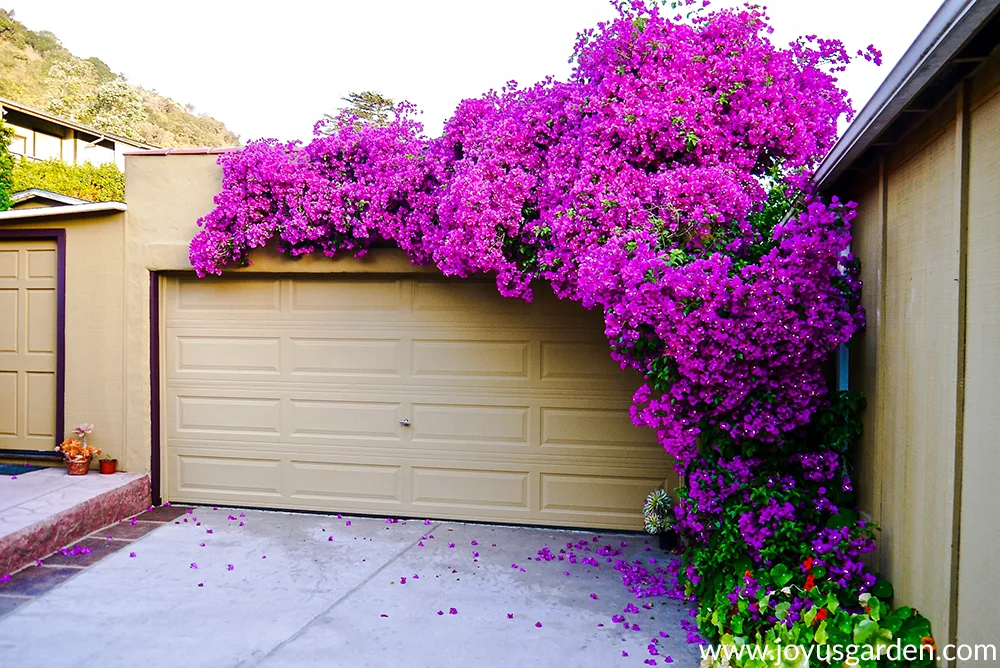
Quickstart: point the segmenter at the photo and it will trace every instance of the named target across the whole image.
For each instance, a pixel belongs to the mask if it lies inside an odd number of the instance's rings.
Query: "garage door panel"
[[[399,423],[402,412],[402,403],[398,401],[374,401],[292,398],[290,402],[290,440],[323,439],[334,440],[400,442],[403,428]]]
[[[168,320],[203,319],[208,313],[212,318],[250,314],[257,318],[266,317],[274,319],[280,316],[282,308],[281,279],[257,279],[253,281],[231,281],[217,278],[197,279],[190,277],[176,280],[166,302]]]
[[[203,375],[208,377],[229,374],[241,377],[254,376],[274,377],[281,375],[281,338],[277,336],[262,337],[221,332],[182,330],[174,330],[168,333],[168,340],[173,349],[167,355],[173,363],[172,372],[178,377]]]
[[[457,379],[478,380],[485,379],[508,380],[521,380],[530,379],[529,358],[530,341],[518,341],[481,339],[475,340],[447,339],[442,340],[420,339],[412,340],[412,367],[411,378],[420,380],[427,379]]]
[[[170,459],[170,485],[172,497],[177,500],[195,500],[205,498],[263,504],[280,504],[283,498],[281,487],[281,459],[277,457],[255,456],[249,453],[237,451],[228,451],[219,449],[209,455],[178,450],[173,452]]]
[[[638,477],[552,473],[543,472],[540,476],[540,504],[542,513],[573,513],[587,516],[604,515],[639,518],[644,501],[649,492],[663,482],[663,477],[642,476]]]
[[[423,277],[345,276],[333,278],[227,279],[241,287],[232,298],[217,293],[224,280],[208,286],[209,296],[195,295],[199,282],[171,279],[165,289],[164,400],[168,494],[179,501],[216,501],[271,507],[633,529],[641,528],[641,506],[646,494],[670,475],[670,461],[655,442],[655,433],[633,427],[627,413],[639,375],[621,371],[610,358],[601,316],[541,292],[532,304],[500,298],[491,283],[447,281]]]
[[[488,405],[484,403],[473,404],[429,403],[425,404],[413,403],[412,410],[411,442],[417,444],[441,442],[458,442],[464,447],[482,443],[487,444],[498,443],[510,446],[526,447],[530,445],[530,406]]]
[[[168,434],[178,437],[209,435],[213,438],[233,438],[240,439],[250,436],[274,438],[281,436],[282,426],[281,397],[265,397],[222,395],[180,393],[172,396],[174,409],[170,414],[172,418]]]
[[[356,502],[360,504],[377,503],[389,506],[399,506],[403,501],[403,467],[398,464],[377,464],[362,460],[354,462],[304,460],[292,458],[289,462],[289,498],[296,501]]]
[[[452,468],[415,466],[411,469],[413,497],[412,504],[416,506],[458,506],[464,508],[507,508],[529,510],[531,499],[529,482],[531,474],[529,470],[508,470],[489,468],[485,461],[482,468]]]

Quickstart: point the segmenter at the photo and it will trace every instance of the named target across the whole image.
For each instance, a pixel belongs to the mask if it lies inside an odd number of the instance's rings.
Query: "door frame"
[[[65,305],[66,283],[66,228],[0,229],[0,241],[27,241],[48,240],[55,241],[57,254],[56,359],[56,391],[55,434],[54,447],[62,443],[64,428],[65,385],[65,333],[66,309]],[[62,459],[61,455],[54,451],[26,450],[0,450],[0,456],[29,459]]]

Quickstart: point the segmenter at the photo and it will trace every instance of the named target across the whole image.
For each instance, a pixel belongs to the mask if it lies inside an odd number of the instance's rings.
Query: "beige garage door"
[[[54,447],[56,434],[57,304],[57,250],[55,241],[28,240],[24,241],[0,241],[0,450],[50,450]]]
[[[639,528],[644,495],[672,475],[669,459],[655,443],[654,433],[632,426],[627,412],[637,377],[623,373],[609,358],[600,315],[542,294],[531,304],[501,298],[489,283],[394,276],[362,277],[354,275],[337,278],[169,279],[164,292],[165,339],[162,408],[168,497],[178,501],[575,526]]]

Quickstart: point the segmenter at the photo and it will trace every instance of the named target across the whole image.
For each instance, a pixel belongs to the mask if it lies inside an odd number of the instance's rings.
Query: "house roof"
[[[8,221],[61,216],[76,216],[97,213],[123,212],[127,210],[126,204],[119,202],[103,202],[99,203],[72,204],[63,206],[16,209],[0,212],[0,226]]]
[[[17,111],[23,114],[45,120],[49,122],[100,137],[102,137],[137,148],[146,149],[158,148],[149,144],[83,124],[28,106],[7,98],[0,97],[0,109],[9,109]]]
[[[33,200],[48,200],[57,206],[73,205],[90,203],[90,201],[38,188],[32,188],[20,191],[12,194],[11,199],[13,203],[18,204],[24,203]]]
[[[945,0],[937,11],[817,169],[815,177],[821,187],[830,186],[848,169],[864,155],[878,146],[890,144],[915,125],[940,102],[956,83],[981,64],[997,44],[1000,33],[1000,0]]]

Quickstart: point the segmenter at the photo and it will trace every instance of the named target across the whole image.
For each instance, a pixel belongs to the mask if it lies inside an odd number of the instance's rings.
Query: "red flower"
[[[815,621],[823,621],[828,615],[828,610],[825,608],[821,608],[817,613],[815,617]]]
[[[807,571],[812,569],[813,561],[814,561],[812,557],[807,557],[803,562],[803,566]]]
[[[744,575],[747,579],[748,578],[752,577],[752,574],[750,570],[746,570]]]
[[[811,574],[807,576],[804,588],[807,591],[811,591],[815,586],[815,577]]]

